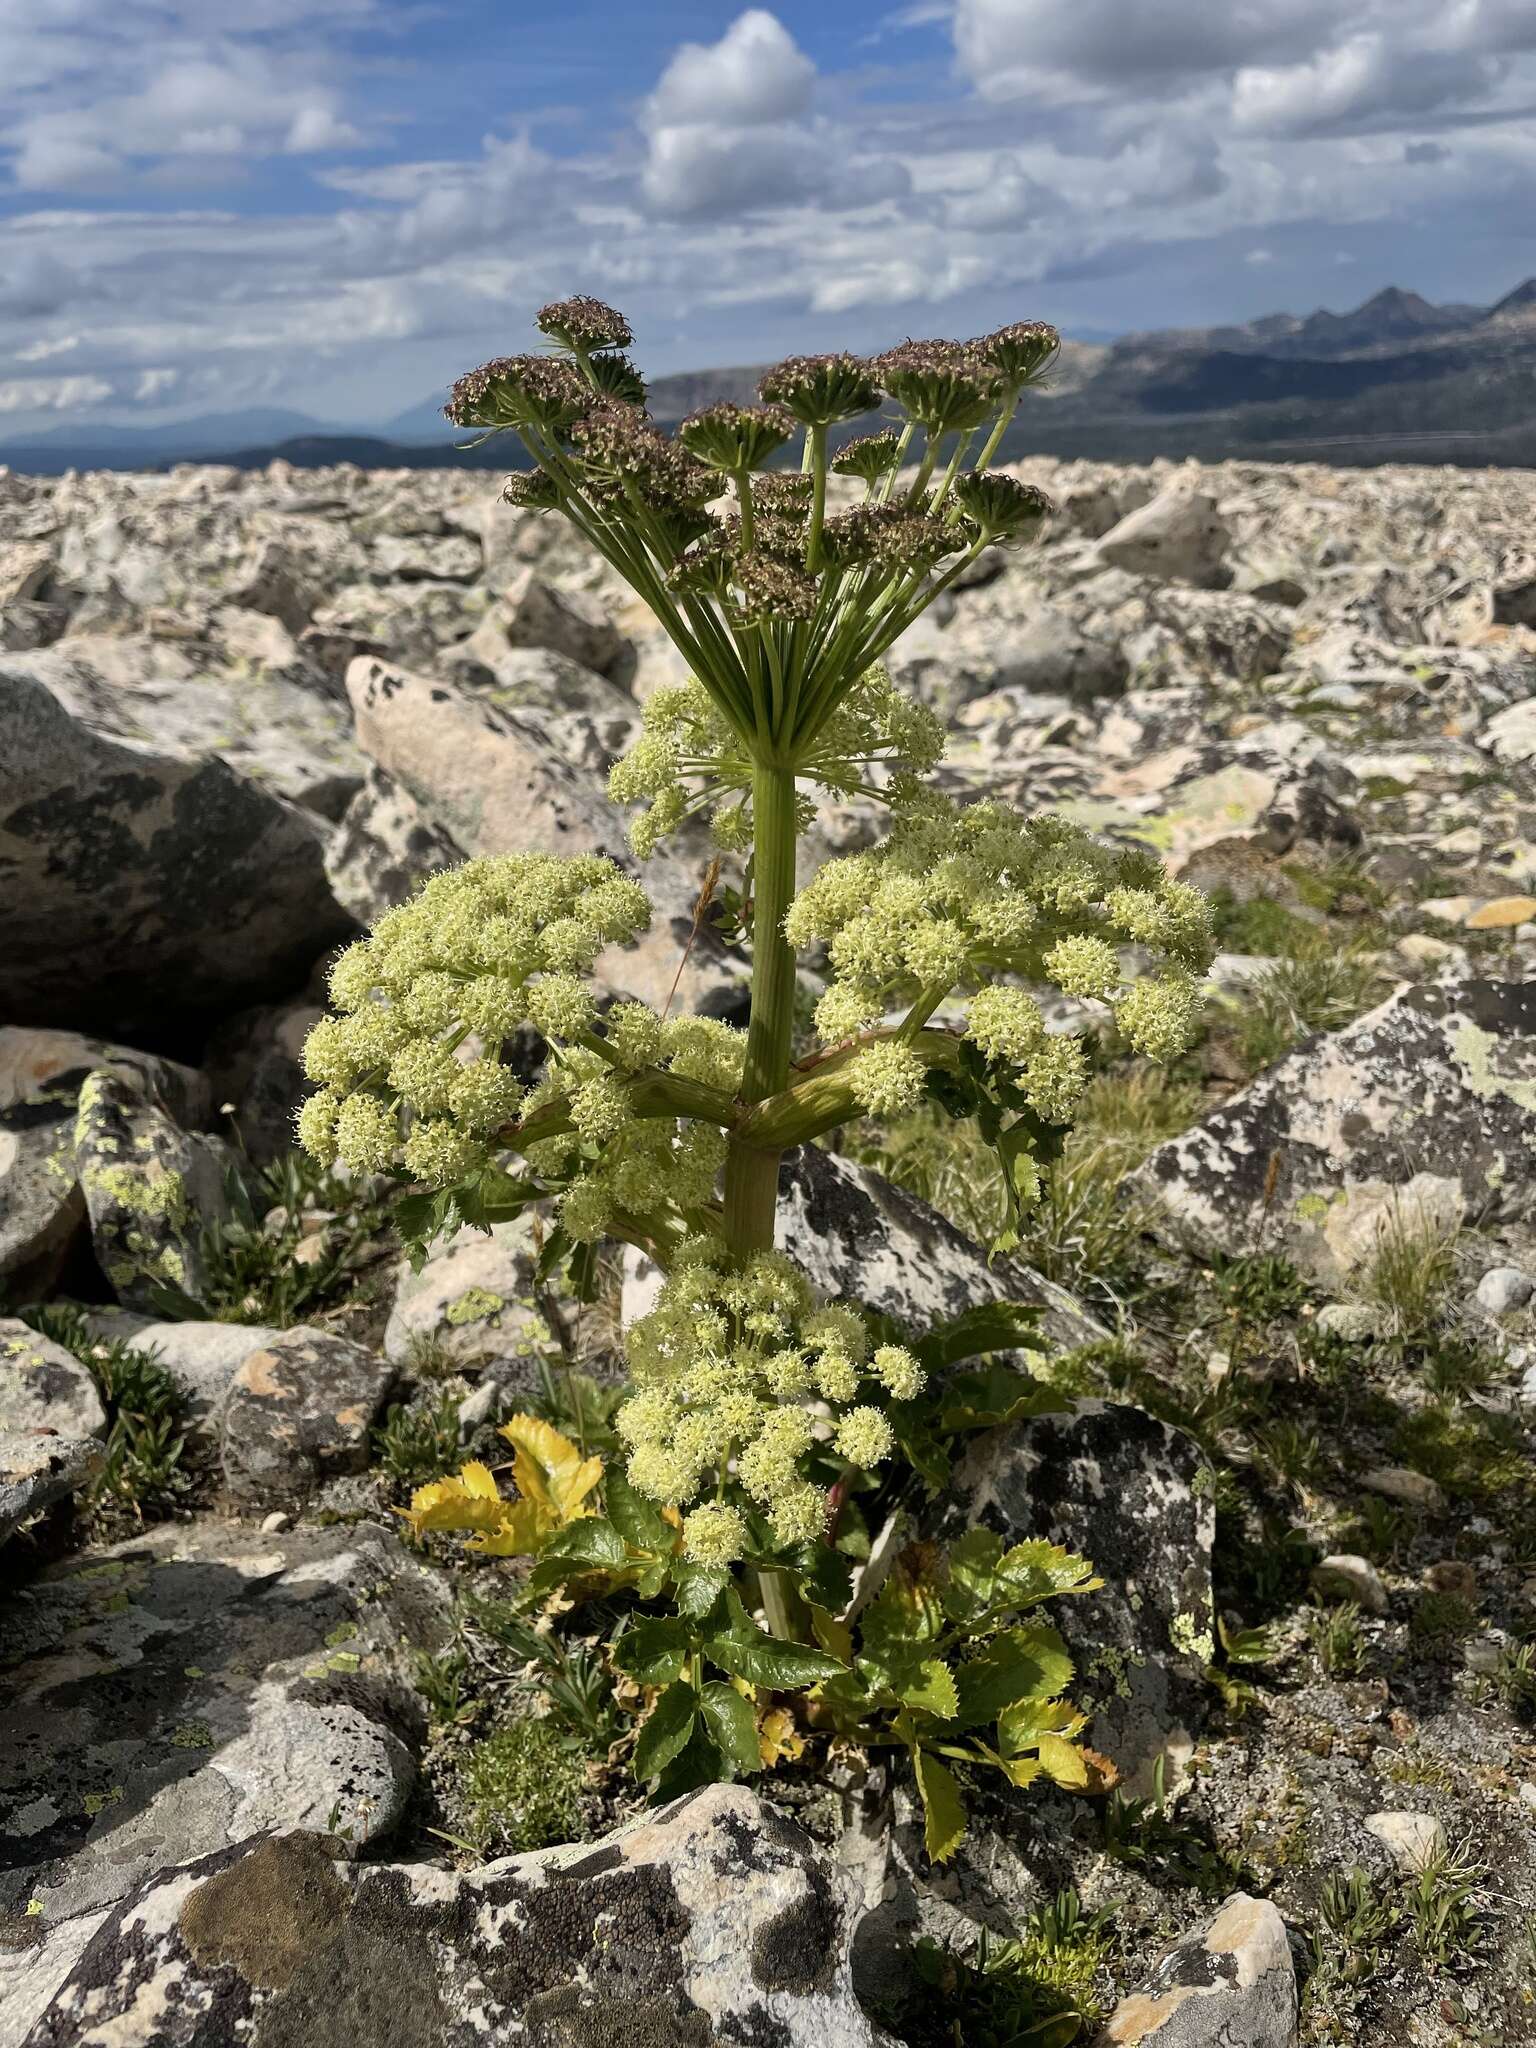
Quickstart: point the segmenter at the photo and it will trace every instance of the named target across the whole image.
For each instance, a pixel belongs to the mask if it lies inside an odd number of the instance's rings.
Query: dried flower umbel
[[[929,1813],[932,1853],[953,1847],[958,1796],[940,1755],[1084,1783],[1060,1639],[1015,1619],[1035,1601],[1091,1584],[1083,1561],[976,1531],[926,1580],[894,1576],[855,1634],[842,1616],[849,1564],[841,1518],[851,1491],[890,1490],[942,1469],[945,1438],[1026,1411],[1040,1392],[1014,1370],[988,1366],[957,1396],[955,1361],[1012,1346],[1020,1330],[1007,1306],[901,1342],[852,1303],[823,1304],[773,1240],[781,1156],[858,1115],[900,1116],[925,1098],[979,1119],[1001,1162],[1016,1220],[1037,1196],[1088,1078],[1081,1041],[1050,1033],[1034,987],[1101,1005],[1130,1046],[1165,1059],[1189,1041],[1213,941],[1206,903],[1145,852],[1109,849],[1069,822],[941,796],[927,782],[945,747],[942,721],[893,687],[880,656],[987,546],[1027,542],[1050,514],[1040,491],[988,466],[1021,398],[1055,356],[1055,330],[1026,321],[969,342],[907,341],[871,362],[844,353],[791,358],[763,376],[760,405],[713,404],[665,435],[648,416],[623,316],[581,296],[544,307],[537,321],[554,352],[496,359],[460,379],[447,412],[461,426],[516,433],[535,466],[506,486],[511,504],[560,511],[648,604],[687,662],[691,680],[650,694],[638,739],[610,777],[641,859],[687,821],[706,817],[722,860],[742,859],[752,909],[749,1028],[596,999],[588,979],[601,952],[634,939],[651,917],[644,890],[610,860],[527,852],[474,861],[433,879],[335,963],[332,1015],[310,1035],[300,1137],[318,1158],[419,1183],[399,1212],[417,1247],[460,1222],[488,1225],[542,1202],[555,1214],[549,1251],[580,1262],[606,1236],[642,1247],[666,1274],[657,1303],[626,1338],[631,1381],[599,1518],[582,1505],[595,1480],[572,1446],[546,1448],[585,1475],[581,1500],[562,1518],[521,1512],[480,1466],[417,1497],[413,1527],[474,1529],[487,1555],[537,1549],[534,1589],[602,1568],[652,1601],[671,1588],[677,1619],[645,1618],[612,1651],[618,1667],[667,1689],[637,1748],[637,1770],[662,1782],[685,1742],[712,1743],[720,1768],[755,1769],[756,1737],[742,1694],[699,1675],[705,1663],[767,1687],[822,1685],[818,1704],[849,1737],[905,1744]],[[888,806],[890,835],[873,850],[831,862],[796,892],[796,849],[820,791]],[[802,964],[822,972],[813,1049],[792,1060],[792,1013]],[[549,1049],[542,1079],[525,1087],[502,1054],[526,1025]],[[885,400],[899,412],[831,455],[828,436]],[[779,1643],[769,1657],[743,1597],[759,1600]],[[988,1720],[997,1730],[973,1750],[955,1744]],[[1130,977],[1130,948],[1155,971]]]

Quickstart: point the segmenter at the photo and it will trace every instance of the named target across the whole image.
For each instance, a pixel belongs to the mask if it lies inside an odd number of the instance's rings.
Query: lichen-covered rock
[[[98,1437],[68,1437],[27,1428],[20,1431],[0,1430],[0,1544],[14,1534],[23,1524],[75,1493],[100,1472],[104,1459],[104,1447]]]
[[[461,863],[464,852],[404,787],[374,767],[346,810],[326,851],[326,870],[336,899],[361,923],[368,923],[403,901],[431,874]]]
[[[0,1432],[48,1431],[64,1437],[102,1436],[106,1428],[106,1414],[94,1381],[84,1366],[66,1349],[15,1318],[0,1317]]]
[[[107,1069],[97,1069],[81,1085],[75,1128],[75,1165],[87,1207],[97,1260],[122,1305],[132,1308],[152,1308],[165,1288],[198,1301],[206,1284],[201,1241],[202,1230],[227,1214],[225,1181],[231,1157],[221,1141],[200,1133],[186,1133],[130,1076]]]
[[[224,1477],[234,1498],[249,1505],[283,1506],[306,1499],[327,1476],[366,1469],[369,1436],[396,1377],[392,1364],[358,1343],[324,1331],[299,1326],[283,1332],[243,1359],[225,1396],[221,1440]]]
[[[1051,1613],[1078,1665],[1071,1696],[1092,1716],[1087,1738],[1137,1794],[1152,1791],[1156,1764],[1163,1759],[1165,1788],[1173,1791],[1191,1754],[1205,1704],[1203,1670],[1214,1656],[1211,1561],[1216,1520],[1203,1457],[1190,1437],[1136,1408],[1085,1400],[1071,1413],[1027,1420],[977,1437],[954,1471],[951,1491],[937,1513],[941,1537],[983,1523],[1012,1541],[1044,1537],[1090,1559],[1106,1584],[1096,1592],[1054,1603]]]
[[[849,1984],[847,1884],[799,1830],[743,1787],[709,1786],[597,1844],[533,1853],[458,1874],[422,1865],[347,1865],[318,1834],[291,1834],[218,1852],[151,1880],[104,1923],[27,2039],[27,2048],[105,2048],[148,2019],[165,2048],[222,2048],[246,2036],[273,2048],[475,2048],[489,2040],[616,2048],[875,2048],[885,2039],[861,2011]]]
[[[230,1387],[242,1365],[252,1353],[268,1346],[284,1333],[278,1328],[251,1324],[189,1320],[164,1321],[123,1309],[103,1309],[90,1312],[92,1333],[106,1342],[120,1341],[140,1350],[153,1352],[157,1363],[174,1377],[186,1397],[185,1419],[189,1427],[216,1433]]]
[[[409,1366],[424,1347],[432,1347],[462,1365],[494,1359],[523,1361],[527,1386],[537,1385],[539,1356],[553,1341],[536,1278],[538,1256],[535,1215],[527,1213],[514,1221],[493,1226],[489,1233],[466,1228],[435,1248],[418,1273],[402,1262],[383,1342],[385,1356],[398,1366]]]
[[[0,1942],[0,2045],[23,2038],[102,1912],[160,1870],[270,1829],[333,1829],[339,1856],[382,1841],[399,1819],[414,1781],[422,1724],[409,1679],[410,1644],[431,1648],[443,1638],[450,1597],[438,1578],[379,1530],[297,1529],[273,1536],[215,1521],[166,1525],[100,1554],[55,1565],[0,1607],[7,1661],[6,1742],[0,1746],[0,1832],[8,1846],[0,1876],[0,1923],[37,1936],[37,1950]]]
[[[182,758],[97,733],[71,715],[36,678],[0,665],[0,944],[10,1018],[148,1035],[183,1029],[211,1011],[284,993],[303,980],[315,958],[352,928],[324,879],[323,852],[327,828],[214,758]]]
[[[602,853],[634,871],[624,816],[607,798],[599,771],[577,764],[541,727],[538,713],[505,711],[487,699],[384,662],[359,660],[348,670],[347,685],[355,709],[359,743],[469,855],[535,850],[568,854]],[[663,1007],[673,995],[676,1006],[722,1014],[733,1006],[744,986],[741,969],[724,952],[707,920],[682,968],[694,927],[694,912],[708,860],[701,845],[697,862],[670,850],[647,862],[639,875],[655,909],[651,929],[635,943],[600,954],[596,974],[609,986]]]
[[[1154,1150],[1131,1184],[1158,1204],[1160,1232],[1202,1254],[1243,1252],[1263,1237],[1317,1275],[1334,1280],[1370,1254],[1382,1225],[1395,1212],[1408,1229],[1476,1214],[1482,1221],[1515,1220],[1536,1212],[1536,983],[1472,979],[1406,987],[1341,1031],[1307,1041],[1198,1124]]]
[[[1296,1979],[1283,1918],[1271,1903],[1238,1892],[1227,1899],[1212,1918],[1167,1950],[1142,1989],[1123,2000],[1095,2040],[1093,2048],[1295,2048],[1298,2022]]]
[[[67,1031],[0,1027],[0,1296],[20,1303],[45,1298],[87,1216],[75,1169],[75,1127],[80,1089],[93,1069],[106,1068],[155,1093],[181,1122],[197,1124],[208,1109],[207,1085],[194,1070],[165,1059]]]
[[[618,666],[626,652],[626,643],[599,600],[582,590],[557,587],[531,568],[524,568],[509,582],[491,616],[511,649],[549,649],[598,674],[608,675]]]
[[[1174,484],[1119,520],[1097,543],[1100,560],[1136,574],[1209,587],[1223,580],[1225,559],[1232,535],[1213,498],[1205,492]]]

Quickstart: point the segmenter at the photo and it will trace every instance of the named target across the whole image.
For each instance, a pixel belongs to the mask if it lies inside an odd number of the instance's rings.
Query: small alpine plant
[[[954,1762],[1085,1787],[1080,1717],[1063,1698],[1073,1667],[1055,1630],[1021,1617],[1045,1598],[1097,1585],[1083,1559],[971,1529],[955,1546],[870,1544],[919,1494],[942,1489],[956,1437],[1055,1405],[1043,1387],[994,1356],[1030,1341],[1030,1311],[996,1305],[926,1332],[899,1331],[857,1303],[822,1301],[774,1236],[782,1155],[856,1117],[899,1118],[926,1100],[978,1123],[997,1155],[1011,1204],[1006,1250],[1068,1132],[1089,1072],[1079,1040],[1047,1032],[1038,987],[1104,1003],[1130,1048],[1166,1060],[1191,1041],[1213,942],[1206,902],[1145,851],[1107,848],[1064,819],[948,797],[932,784],[946,736],[934,712],[894,688],[880,657],[986,548],[1028,543],[1051,509],[1039,490],[989,466],[1022,399],[1056,357],[1054,329],[1022,321],[970,342],[909,341],[871,360],[844,353],[788,358],[761,379],[759,405],[709,405],[666,435],[649,419],[624,317],[584,296],[540,311],[545,351],[489,361],[456,384],[446,415],[461,427],[516,434],[532,463],[505,486],[511,504],[564,516],[649,606],[688,664],[690,680],[649,696],[638,741],[610,778],[641,860],[684,826],[706,817],[721,861],[738,863],[752,977],[747,1028],[602,998],[593,965],[648,927],[645,889],[611,859],[528,852],[475,860],[433,878],[334,963],[331,1015],[311,1032],[299,1137],[316,1159],[413,1183],[396,1212],[417,1260],[440,1232],[509,1219],[536,1203],[554,1218],[543,1256],[586,1286],[600,1240],[637,1245],[664,1273],[657,1303],[626,1334],[630,1384],[603,1479],[554,1431],[534,1457],[531,1418],[513,1419],[515,1500],[481,1464],[420,1491],[410,1514],[416,1534],[455,1529],[490,1556],[531,1555],[526,1598],[606,1596],[624,1609],[610,1658],[652,1701],[634,1741],[635,1771],[664,1795],[786,1755],[784,1694],[798,1696],[800,1725],[907,1751],[927,1811],[930,1854],[950,1854],[965,1824]],[[797,842],[824,796],[867,798],[889,812],[886,839],[796,885]],[[530,1024],[548,1048],[541,1079],[525,1088],[506,1061],[510,1040]],[[794,1042],[801,964],[821,976],[813,1044]],[[880,411],[876,430],[847,437],[849,423]]]

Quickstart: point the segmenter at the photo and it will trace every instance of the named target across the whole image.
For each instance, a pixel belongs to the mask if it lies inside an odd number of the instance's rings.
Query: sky
[[[1536,0],[885,0],[780,0],[771,9],[689,0],[0,0],[0,432],[280,404],[332,421],[376,423],[440,390],[478,360],[527,347],[531,312],[546,299],[585,290],[625,310],[650,373],[770,359],[797,350],[882,347],[908,334],[967,335],[1018,317],[1044,317],[1082,338],[1353,305],[1392,282],[1437,299],[1489,303],[1536,270]]]

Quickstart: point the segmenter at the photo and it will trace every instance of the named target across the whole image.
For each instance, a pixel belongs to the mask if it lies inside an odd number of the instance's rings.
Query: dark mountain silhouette
[[[1068,342],[1048,391],[1030,399],[1001,447],[1002,460],[1035,453],[1124,461],[1176,457],[1536,465],[1536,277],[1485,308],[1432,304],[1413,292],[1389,287],[1350,312],[1276,313],[1239,326],[1129,334],[1112,343]],[[519,466],[516,441],[503,435],[471,451],[439,412],[444,393],[398,414],[376,433],[326,427],[304,416],[271,408],[153,427],[65,427],[0,446],[0,463],[54,475],[67,467],[154,468],[189,459],[218,459],[253,468],[280,457],[303,467],[349,460],[365,467],[467,466],[495,470]],[[652,412],[665,425],[719,398],[751,400],[761,370],[754,365],[658,377],[649,388]]]

